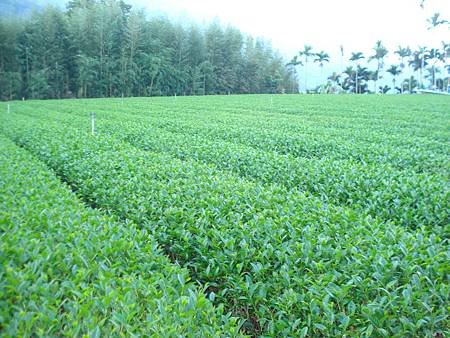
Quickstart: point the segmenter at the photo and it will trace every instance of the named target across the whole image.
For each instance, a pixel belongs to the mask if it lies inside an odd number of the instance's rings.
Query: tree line
[[[376,42],[372,55],[365,56],[362,52],[352,52],[350,57],[344,55],[344,49],[341,45],[341,59],[347,58],[349,66],[324,78],[324,64],[330,61],[330,55],[324,51],[313,51],[313,46],[307,45],[288,63],[263,39],[255,39],[230,26],[224,27],[215,21],[205,26],[175,23],[163,17],[153,17],[148,19],[142,11],[135,10],[122,0],[70,0],[65,11],[52,7],[48,7],[25,18],[0,19],[0,99],[9,100],[24,98],[51,98],[192,95],[258,93],[299,93],[299,78],[306,92],[335,93],[343,92],[352,93],[412,93],[420,89],[448,90],[449,84],[449,67],[445,60],[450,56],[450,44],[443,41],[441,46],[419,48],[414,50],[406,46],[399,46],[395,52],[398,62],[386,68],[385,59],[389,52],[380,40]],[[321,85],[311,88],[308,83],[308,68],[310,63],[317,63],[320,67]],[[431,28],[441,25],[449,25],[449,21],[443,19],[437,13],[428,20]],[[380,82],[390,76],[392,86],[386,85],[386,81]],[[298,72],[299,67],[304,69],[301,77]],[[369,68],[375,61],[375,68]]]
[[[0,98],[4,100],[27,98],[38,99],[49,98],[141,96],[192,95],[250,93],[287,93],[298,92],[298,82],[292,69],[287,67],[282,57],[264,39],[255,39],[230,26],[225,27],[216,21],[204,26],[193,23],[185,24],[175,23],[164,17],[147,18],[142,11],[135,10],[122,0],[73,0],[68,2],[66,10],[50,7],[24,18],[0,19]]]
[[[436,48],[420,47],[414,51],[408,46],[404,47],[400,46],[393,52],[397,58],[397,63],[386,67],[385,59],[389,51],[380,40],[375,43],[372,55],[365,56],[363,52],[352,52],[347,61],[352,63],[339,73],[335,72],[327,77],[324,84],[314,88],[308,88],[308,64],[312,62],[319,64],[322,74],[324,64],[330,60],[329,54],[324,51],[314,52],[312,45],[306,45],[288,64],[295,74],[298,66],[303,67],[304,73],[303,81],[306,92],[334,92],[365,93],[412,93],[419,89],[429,89],[446,91],[449,85],[450,67],[446,62],[450,54],[450,44],[443,41],[441,45]],[[386,85],[378,86],[382,78],[387,75],[391,78],[392,86]],[[376,68],[368,69],[369,65],[374,60]],[[407,74],[400,83],[398,79],[401,74]],[[344,49],[341,45],[341,55],[344,59]]]
[[[323,81],[323,67],[325,63],[330,61],[330,55],[324,51],[314,52],[312,45],[305,45],[292,60],[287,64],[295,75],[299,66],[303,67],[304,75],[303,79],[305,92],[312,92],[329,93],[344,92],[360,94],[365,93],[413,93],[420,89],[430,89],[450,92],[450,65],[447,61],[450,56],[450,42],[442,41],[440,46],[429,47],[421,46],[414,50],[407,46],[399,46],[394,52],[397,57],[397,63],[387,68],[384,61],[389,51],[383,44],[381,39],[375,43],[372,54],[366,57],[362,52],[352,52],[348,61],[352,64],[340,72],[335,72],[326,78],[323,84],[315,88],[308,88],[308,64],[312,61],[319,64],[321,71],[321,81]],[[439,26],[450,28],[450,21],[441,17],[440,13],[436,12],[427,20],[429,31]],[[391,76],[392,86],[387,85],[377,86],[386,72]],[[376,69],[367,68],[372,61],[376,61]],[[344,47],[340,45],[341,58],[344,59]],[[420,5],[423,9],[427,0],[420,0]],[[402,81],[398,83],[399,75],[403,75]],[[370,82],[374,83],[371,90]]]

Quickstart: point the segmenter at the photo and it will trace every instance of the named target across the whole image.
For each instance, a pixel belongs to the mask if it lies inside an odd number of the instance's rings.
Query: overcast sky
[[[146,8],[149,13],[166,13],[169,17],[194,19],[204,23],[217,18],[224,24],[231,24],[246,33],[267,38],[286,58],[291,58],[306,44],[312,45],[315,51],[324,50],[332,56],[332,62],[324,68],[324,74],[328,74],[346,62],[352,51],[362,51],[368,57],[372,52],[372,48],[377,40],[381,40],[391,52],[389,62],[396,62],[396,57],[393,53],[398,45],[416,47],[420,45],[441,47],[441,41],[450,41],[450,32],[447,26],[441,26],[432,30],[427,29],[429,25],[426,21],[434,12],[440,12],[443,18],[450,19],[450,0],[426,0],[424,10],[420,6],[420,0],[258,0],[127,0],[137,8]],[[340,45],[344,46],[345,56],[343,61],[340,55]],[[321,80],[312,78],[312,83]]]
[[[128,0],[137,7],[146,7],[150,12],[161,11],[177,17],[192,17],[206,22],[218,17],[223,24],[229,23],[252,35],[265,37],[272,41],[273,45],[287,55],[294,54],[305,44],[311,44],[316,50],[323,49],[331,53],[339,53],[339,46],[343,45],[347,51],[360,51],[369,53],[376,40],[382,40],[388,48],[393,49],[400,44],[414,47],[418,45],[439,46],[442,40],[450,40],[450,30],[445,26],[432,30],[427,30],[426,19],[438,10],[444,18],[450,18],[450,0],[426,0],[425,9],[419,8],[420,0],[321,0],[317,1],[305,0],[159,0]]]

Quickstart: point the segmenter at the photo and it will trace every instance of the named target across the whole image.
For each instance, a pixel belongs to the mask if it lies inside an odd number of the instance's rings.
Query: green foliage
[[[449,229],[448,168],[448,101],[447,97],[253,96],[133,99],[119,100],[96,100],[31,102],[14,102],[11,114],[2,114],[0,131],[52,168],[85,203],[113,214],[136,231],[150,234],[168,256],[188,269],[192,280],[202,284],[207,296],[219,309],[243,319],[242,333],[265,336],[430,336],[448,333],[449,271],[448,233]],[[97,135],[90,136],[89,111],[96,111]]]
[[[238,333],[234,320],[221,314],[190,281],[187,271],[169,262],[147,231],[130,222],[118,222],[115,218],[83,206],[66,185],[61,183],[43,164],[5,138],[0,136],[0,327],[4,336],[118,336],[141,335],[160,337],[189,336],[232,336]]]
[[[285,68],[283,59],[271,48],[269,43],[259,39],[255,41],[234,28],[226,28],[215,22],[204,27],[193,24],[189,28],[158,17],[146,19],[145,14],[120,1],[77,0],[70,1],[66,12],[52,7],[45,8],[23,20],[8,20],[0,18],[0,74],[7,72],[8,78],[0,81],[0,99],[84,97],[157,96],[222,94],[235,93],[277,93],[295,91],[293,75]],[[11,80],[10,71],[20,75]]]

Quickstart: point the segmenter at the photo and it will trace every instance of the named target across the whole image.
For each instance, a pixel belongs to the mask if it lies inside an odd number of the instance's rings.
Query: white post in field
[[[91,135],[94,135],[95,131],[95,113],[93,112],[91,112]]]

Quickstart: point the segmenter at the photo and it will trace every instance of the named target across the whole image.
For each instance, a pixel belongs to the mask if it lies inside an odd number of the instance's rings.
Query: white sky
[[[399,44],[412,46],[423,45],[439,45],[442,40],[450,40],[450,31],[445,26],[429,31],[425,20],[438,10],[444,18],[450,18],[450,0],[426,0],[425,9],[419,7],[420,0],[280,0],[275,1],[253,0],[127,0],[138,8],[145,7],[152,11],[158,10],[177,17],[184,16],[198,19],[206,22],[218,17],[223,24],[229,23],[254,36],[263,36],[271,40],[274,46],[287,55],[295,53],[306,43],[311,44],[316,50],[339,51],[339,45],[343,44],[347,51],[370,51],[376,40],[381,39],[389,49],[393,49]]]
[[[397,62],[393,52],[398,45],[416,47],[420,45],[441,48],[441,41],[450,42],[450,29],[443,25],[432,30],[427,29],[428,25],[426,21],[434,12],[440,12],[442,17],[450,20],[450,0],[426,0],[424,10],[420,6],[420,0],[280,0],[273,1],[262,0],[127,0],[137,8],[145,7],[150,13],[161,12],[167,13],[170,17],[195,19],[201,22],[208,22],[218,17],[222,24],[231,24],[241,30],[254,36],[263,36],[272,42],[273,47],[279,50],[287,58],[291,58],[306,44],[312,45],[315,51],[324,50],[332,56],[332,63],[324,70],[324,74],[341,64],[339,46],[343,44],[345,53],[344,65],[353,51],[362,51],[368,57],[376,40],[381,40],[391,52],[391,62]]]

